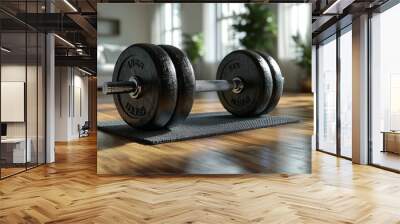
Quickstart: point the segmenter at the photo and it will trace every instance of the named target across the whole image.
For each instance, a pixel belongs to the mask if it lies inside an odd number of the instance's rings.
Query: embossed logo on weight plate
[[[128,65],[131,70],[134,66],[135,66],[141,69],[142,71],[144,68],[144,64],[141,60],[133,58],[130,58],[128,61]]]
[[[244,106],[250,103],[251,99],[248,95],[243,95],[245,96],[240,96],[232,98],[231,97],[231,102],[233,105],[240,106]]]
[[[230,64],[229,63],[228,68],[231,73],[233,70],[240,69],[240,63],[236,62],[234,63]]]
[[[143,106],[141,107],[136,107],[131,104],[128,101],[125,106],[126,109],[129,113],[130,114],[134,116],[139,116],[137,117],[145,116],[146,114],[146,110]]]

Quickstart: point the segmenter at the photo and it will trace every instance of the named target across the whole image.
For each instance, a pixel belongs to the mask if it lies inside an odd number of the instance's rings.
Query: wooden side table
[[[383,134],[383,148],[382,152],[390,152],[398,154],[400,154],[400,131],[384,131],[380,132]]]

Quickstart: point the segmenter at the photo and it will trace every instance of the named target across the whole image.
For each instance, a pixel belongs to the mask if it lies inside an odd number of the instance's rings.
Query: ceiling
[[[96,73],[96,31],[97,21],[96,0],[47,0],[47,6],[45,0],[0,0],[0,20],[2,32],[2,44],[14,50],[8,55],[9,59],[13,56],[24,55],[28,52],[28,56],[36,51],[37,47],[29,43],[25,51],[25,31],[37,33],[49,32],[57,34],[55,38],[55,43],[56,65],[78,66],[94,74]],[[27,42],[34,36],[28,34]]]
[[[311,0],[312,4],[312,31],[313,43],[315,44],[336,32],[337,30],[342,28],[352,23],[352,18],[361,14],[365,13],[378,7],[387,2],[389,0]]]

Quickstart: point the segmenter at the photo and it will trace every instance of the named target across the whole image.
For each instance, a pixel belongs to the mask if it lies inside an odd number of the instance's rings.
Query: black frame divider
[[[341,31],[339,28],[336,32],[336,154],[341,157],[341,106],[340,108],[341,100],[340,88],[341,82],[341,69],[340,60],[341,62],[340,53],[340,47],[341,41],[340,39],[341,35]]]
[[[371,83],[372,75],[371,77],[372,70],[371,61],[372,49],[371,34],[372,36],[371,29],[371,25],[372,13],[371,10],[368,14],[368,52],[367,56],[368,64],[368,68],[367,72],[368,72],[367,78],[368,88],[368,94],[367,105],[368,109],[367,114],[368,123],[367,127],[368,137],[368,164],[373,164],[373,158],[372,160],[373,154],[372,156],[373,151],[372,144],[372,112],[371,114],[372,108],[372,94],[371,96],[372,90],[372,81]]]
[[[2,57],[2,53],[0,49],[0,125],[1,123],[2,125],[1,118],[1,109],[2,111],[1,104],[1,93],[2,87],[1,89],[2,77],[2,63],[1,65]],[[0,181],[2,178],[2,144],[0,144]],[[2,27],[2,23],[0,23],[0,48],[2,47],[2,31],[1,33]],[[2,131],[0,128],[0,138],[2,135]]]
[[[28,27],[26,22],[25,25],[25,85],[24,92],[24,112],[25,132],[25,169],[26,171],[28,167],[27,165],[28,157],[27,152],[28,144],[27,137],[28,131],[27,126],[28,128],[27,111],[27,91],[28,71]],[[25,3],[25,12],[27,12],[27,0]],[[25,21],[27,21],[27,13],[25,13]]]
[[[315,144],[317,151],[319,148],[319,115],[318,117],[319,106],[318,102],[319,96],[319,78],[318,74],[319,66],[318,60],[319,62],[319,53],[318,55],[319,49],[319,44],[315,45],[315,64],[316,62],[315,71],[315,111],[316,109],[315,116],[315,131],[316,129],[315,137]]]
[[[39,164],[39,34],[40,33],[36,32],[36,56],[37,54],[36,61],[36,102],[38,106],[36,108],[36,166],[40,165]],[[39,1],[37,0],[36,5],[36,11],[39,12]]]

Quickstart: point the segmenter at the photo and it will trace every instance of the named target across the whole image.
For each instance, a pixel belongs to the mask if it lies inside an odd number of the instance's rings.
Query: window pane
[[[173,43],[172,38],[172,31],[168,31],[165,33],[165,37],[166,39],[165,40],[166,44],[172,44]]]
[[[293,36],[299,34],[301,39],[304,41],[308,40],[310,31],[311,9],[311,4],[298,3],[300,4],[278,4],[278,11],[279,13],[277,18],[278,22],[278,54],[281,59],[286,59],[291,60],[295,59],[297,55],[296,46],[295,42],[293,40]]]
[[[164,6],[165,8],[164,13],[165,17],[164,15],[165,27],[165,31],[170,31],[172,28],[172,3],[168,3]]]
[[[182,38],[181,25],[181,15],[180,11],[181,9],[180,4],[176,3],[166,3],[168,4],[164,4],[162,9],[163,13],[163,22],[161,26],[163,27],[161,34],[161,40],[163,44],[168,44],[173,45],[177,47],[181,47]]]
[[[229,8],[230,4],[219,4],[221,7],[221,16],[224,17],[230,16],[230,12]]]
[[[173,21],[172,19],[173,28],[179,28],[181,27],[180,14],[180,4],[173,4],[173,13],[172,11],[173,17],[172,15]]]
[[[340,38],[340,67],[341,71],[340,74],[340,109],[341,131],[341,155],[351,158],[352,156],[352,34],[351,30],[342,35]]]
[[[179,47],[181,46],[181,40],[182,38],[181,39],[182,34],[181,36],[181,31],[179,30],[174,30],[172,36],[173,41],[173,45]]]
[[[336,153],[336,41],[335,39],[325,44],[320,46],[318,50],[318,94],[318,137],[319,149],[332,153]]]
[[[398,54],[400,51],[400,46],[398,41],[400,38],[400,30],[393,27],[398,27],[398,21],[400,21],[400,5],[397,5],[382,13],[374,15],[371,20],[372,38],[372,52],[371,57],[372,61],[371,88],[371,119],[372,123],[371,127],[372,139],[372,163],[393,169],[400,170],[400,149],[399,145],[400,139],[400,113],[399,109],[400,81],[400,64],[398,60]]]
[[[25,170],[26,161],[30,162],[30,148],[26,149],[26,140],[25,105],[26,75],[26,32],[17,32],[15,33],[1,33],[1,47],[8,50],[1,50],[1,116],[1,121],[3,128],[1,144],[1,168],[2,178]]]
[[[217,58],[221,59],[230,52],[239,48],[240,48],[239,38],[240,38],[242,34],[238,33],[234,30],[232,26],[235,20],[234,16],[245,11],[244,3],[232,3],[228,4],[217,4],[217,19],[218,23],[217,25],[218,29],[217,34]]]

